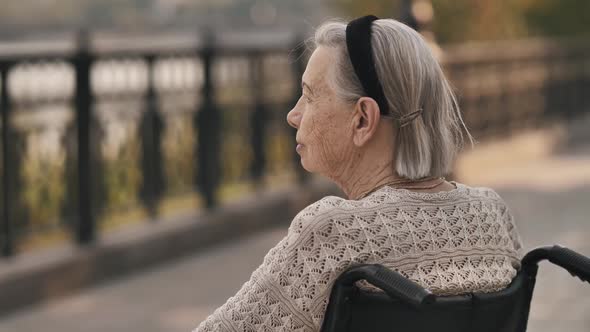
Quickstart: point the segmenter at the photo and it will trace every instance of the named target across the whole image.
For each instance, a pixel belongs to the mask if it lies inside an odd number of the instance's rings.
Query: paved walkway
[[[87,332],[170,331],[188,332],[236,291],[262,261],[264,254],[286,234],[286,228],[280,227],[228,244],[224,244],[131,277],[101,285],[64,299],[36,306],[28,310],[0,319],[0,332],[26,332],[31,331],[58,332],[83,331]],[[489,169],[480,165],[478,174],[465,173],[465,182],[492,186],[503,196],[510,206],[516,218],[527,248],[542,244],[561,243],[590,256],[590,146],[583,146],[554,155],[540,154],[533,158],[512,158],[503,162],[485,163]],[[543,263],[533,303],[529,331],[536,332],[565,331],[590,331],[590,285],[581,283],[565,272]],[[465,166],[474,161],[464,160]],[[523,155],[517,151],[515,155]]]

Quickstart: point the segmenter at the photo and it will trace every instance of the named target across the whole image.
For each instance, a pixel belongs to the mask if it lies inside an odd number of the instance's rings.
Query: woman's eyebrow
[[[301,83],[302,89],[307,88],[309,92],[313,95],[313,91],[309,85],[305,82],[302,81],[302,85]]]

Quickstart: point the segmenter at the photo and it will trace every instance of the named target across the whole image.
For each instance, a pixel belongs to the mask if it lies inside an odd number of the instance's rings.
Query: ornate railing
[[[300,94],[299,82],[305,65],[301,39],[293,32],[260,33],[176,34],[118,38],[106,35],[81,33],[75,37],[43,42],[0,43],[1,185],[0,244],[3,255],[8,256],[40,241],[71,236],[81,244],[89,243],[119,220],[158,220],[165,211],[215,207],[234,197],[251,193],[257,188],[305,181],[305,174],[294,151],[294,132],[285,121],[286,115]],[[465,45],[446,48],[442,62],[460,97],[460,103],[469,127],[478,139],[506,134],[518,129],[539,125],[589,110],[590,47],[574,40],[565,42],[537,40],[491,44]]]
[[[251,188],[305,180],[294,151],[294,131],[285,123],[286,115],[299,89],[298,84],[304,64],[297,47],[300,41],[293,33],[251,34],[241,33],[159,36],[120,38],[82,33],[75,38],[45,43],[0,43],[2,138],[1,246],[3,255],[11,255],[16,250],[42,238],[73,236],[82,244],[93,242],[99,227],[113,224],[107,220],[126,211],[141,211],[130,217],[155,220],[166,198],[172,197],[168,210],[188,205],[210,208]]]
[[[478,138],[499,136],[508,134],[515,130],[543,125],[559,119],[571,119],[581,113],[590,111],[590,45],[582,39],[558,40],[538,40],[509,41],[498,43],[467,44],[446,48],[443,62],[451,81],[458,91],[461,106],[466,122]]]

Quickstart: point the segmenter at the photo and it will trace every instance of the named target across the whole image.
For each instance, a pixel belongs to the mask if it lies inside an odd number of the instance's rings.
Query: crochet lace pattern
[[[386,186],[360,200],[348,200],[333,196],[326,197],[308,206],[295,217],[286,236],[266,254],[262,263],[238,292],[197,327],[193,332],[228,331],[320,331],[332,284],[339,274],[350,266],[360,263],[380,263],[429,289],[437,295],[452,295],[470,292],[492,292],[505,288],[512,280],[520,267],[522,245],[511,214],[505,203],[496,192],[488,188],[473,188],[453,181],[457,189],[436,193],[421,193]],[[362,280],[358,286],[374,291],[380,291]]]

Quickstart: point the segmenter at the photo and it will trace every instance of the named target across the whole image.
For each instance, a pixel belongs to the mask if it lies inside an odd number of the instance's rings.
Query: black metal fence
[[[450,79],[457,89],[460,100],[460,106],[470,130],[480,138],[502,136],[521,129],[544,125],[553,121],[570,120],[583,113],[590,111],[590,46],[585,39],[554,40],[536,39],[486,44],[466,44],[446,49],[443,63]]]
[[[299,39],[292,33],[200,35],[180,35],[121,39],[81,33],[76,39],[44,43],[5,43],[0,45],[2,137],[2,217],[0,237],[3,255],[12,255],[17,247],[15,242],[33,232],[42,233],[60,227],[82,244],[93,242],[97,232],[97,219],[106,209],[141,204],[152,218],[158,214],[157,207],[164,196],[196,191],[204,207],[212,208],[218,205],[223,184],[244,184],[259,187],[271,181],[305,181],[305,176],[298,164],[294,150],[294,131],[286,124],[286,114],[299,91],[298,83],[304,66]],[[43,149],[54,150],[51,158],[43,155]],[[275,174],[278,180],[268,179]]]
[[[306,178],[294,149],[294,130],[288,127],[285,118],[300,93],[299,81],[306,63],[298,34],[275,32],[271,33],[181,34],[161,36],[115,38],[111,36],[82,33],[75,38],[41,43],[0,43],[1,180],[1,216],[0,243],[3,255],[13,255],[27,236],[33,233],[44,234],[56,229],[75,238],[81,244],[92,243],[105,211],[141,205],[151,220],[155,220],[164,199],[169,196],[195,194],[205,208],[214,208],[233,192],[245,194],[274,182],[287,183],[304,182]],[[496,136],[589,111],[590,67],[590,47],[578,41],[559,42],[539,40],[497,44],[468,45],[446,49],[442,62],[459,95],[466,121],[477,138]]]

